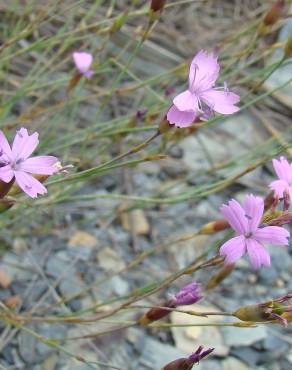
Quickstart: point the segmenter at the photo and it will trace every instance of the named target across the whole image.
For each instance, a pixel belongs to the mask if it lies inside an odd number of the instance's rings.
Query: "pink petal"
[[[23,128],[21,128],[21,129],[17,131],[12,145],[12,151],[13,157],[15,161],[20,160],[24,160],[28,158],[36,148],[39,142],[38,137],[38,133],[36,132],[31,135],[29,135],[27,129]]]
[[[92,55],[90,53],[82,52],[74,52],[73,54],[73,58],[76,66],[80,73],[85,74],[89,69],[92,63],[93,59]]]
[[[223,244],[220,248],[220,255],[225,257],[225,263],[227,264],[231,264],[233,263],[244,255],[246,251],[245,238],[241,235],[240,235],[229,240]]]
[[[32,198],[36,198],[38,194],[43,194],[47,193],[47,189],[36,179],[30,175],[22,171],[15,171],[15,178],[17,183],[22,190]]]
[[[94,70],[89,70],[85,72],[84,71],[84,76],[88,78],[89,80],[94,74]]]
[[[290,236],[290,234],[285,228],[277,226],[268,226],[263,228],[259,228],[253,235],[253,237],[259,241],[266,242],[277,245],[288,245],[289,243],[288,239]]]
[[[267,251],[258,241],[251,238],[247,238],[246,241],[247,250],[251,264],[257,270],[262,266],[270,266],[270,257],[268,252]]]
[[[178,109],[175,105],[172,105],[167,114],[167,120],[168,120],[170,124],[174,124],[177,128],[178,127],[182,128],[191,126],[194,121],[196,117],[196,113],[194,112],[183,112],[179,110]]]
[[[0,167],[0,180],[1,180],[7,183],[11,181],[14,176],[14,174],[13,170],[12,170],[10,165],[5,165],[7,166]]]
[[[289,182],[287,183],[292,183],[292,164],[289,163],[286,158],[282,156],[280,159],[281,160],[273,159],[273,166],[277,175],[279,178],[279,179]]]
[[[181,111],[186,111],[197,112],[198,110],[198,101],[195,95],[193,94],[188,90],[185,91],[178,95],[173,99],[173,104]]]
[[[289,191],[289,184],[284,180],[274,180],[269,186],[275,193],[278,197],[279,198],[283,198],[284,194],[284,192],[287,188]]]
[[[29,158],[24,161],[17,166],[17,170],[31,173],[36,174],[51,175],[54,173],[58,172],[57,166],[53,166],[59,161],[56,157],[50,156],[37,156],[35,157]]]
[[[239,111],[240,108],[234,105],[240,101],[240,97],[236,94],[228,91],[220,91],[212,89],[211,89],[204,92],[200,95],[200,98],[205,101],[205,102],[210,108],[219,113],[224,114],[232,114],[238,111]]]
[[[245,197],[244,207],[245,213],[248,219],[248,223],[249,225],[250,231],[255,231],[259,225],[263,215],[264,209],[264,202],[262,198],[261,197],[257,197],[251,194],[250,194]]]
[[[203,91],[211,88],[215,83],[218,77],[219,73],[220,67],[217,61],[217,57],[212,53],[208,53],[202,49],[194,58],[191,64],[189,72],[189,89],[192,91],[199,90]]]
[[[0,156],[4,155],[2,154],[5,153],[9,160],[10,159],[12,158],[12,152],[9,144],[2,130],[0,130]]]
[[[248,228],[248,221],[245,215],[245,211],[244,210],[241,206],[236,200],[232,199],[233,200],[229,201],[228,205],[222,205],[220,209],[221,212],[224,216],[230,225],[236,232],[240,234],[244,234],[249,231]]]

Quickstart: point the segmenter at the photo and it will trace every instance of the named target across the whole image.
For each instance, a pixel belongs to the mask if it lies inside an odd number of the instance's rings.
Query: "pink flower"
[[[292,163],[289,163],[286,158],[282,156],[280,159],[281,160],[273,159],[273,166],[276,173],[279,179],[280,180],[273,181],[269,186],[275,193],[276,194],[278,198],[284,198],[284,194],[285,190],[289,193],[291,201],[292,199]]]
[[[0,180],[1,180],[7,183],[11,181],[14,177],[16,182],[23,191],[33,198],[36,198],[38,194],[43,194],[47,192],[47,189],[37,180],[30,174],[51,175],[59,171],[56,165],[58,158],[51,156],[38,156],[30,158],[29,157],[36,148],[39,142],[38,137],[38,133],[36,132],[29,136],[27,129],[21,128],[16,134],[11,148],[3,132],[0,129]]]
[[[215,55],[211,53],[209,54],[202,49],[194,58],[191,64],[189,72],[189,88],[174,98],[173,103],[167,114],[167,118],[170,124],[173,124],[178,127],[189,127],[197,117],[203,117],[204,120],[209,119],[211,114],[215,112],[223,114],[231,114],[236,112],[240,109],[234,105],[240,101],[240,97],[235,93],[228,91],[226,84],[225,84],[224,88],[214,88],[215,83],[218,78],[220,68]]]
[[[175,306],[186,305],[190,305],[195,303],[202,299],[200,286],[197,282],[193,282],[193,283],[187,285],[180,289],[174,296],[172,301]]]
[[[81,74],[88,78],[91,78],[94,73],[94,71],[90,69],[91,65],[92,65],[93,59],[92,55],[90,53],[82,52],[74,52],[73,54],[73,58],[76,66],[80,73]]]
[[[290,233],[282,227],[276,226],[272,226],[260,227],[260,223],[264,212],[264,200],[251,194],[246,196],[243,208],[236,200],[232,199],[227,205],[223,205],[220,210],[227,220],[232,228],[236,231],[237,235],[223,244],[220,249],[220,255],[225,257],[226,264],[232,264],[246,253],[248,253],[251,264],[255,269],[259,269],[262,266],[270,266],[270,258],[269,254],[262,243],[265,242],[277,245],[288,245],[288,238],[290,237]]]

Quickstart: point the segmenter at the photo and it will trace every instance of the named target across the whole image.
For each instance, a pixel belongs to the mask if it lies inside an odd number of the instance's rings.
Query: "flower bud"
[[[162,12],[164,7],[166,3],[166,0],[151,0],[150,8],[150,12],[153,13],[158,13],[158,17],[160,12],[161,13]]]
[[[272,226],[282,226],[286,224],[291,224],[292,222],[292,212],[287,212],[273,219],[266,223],[269,225]]]
[[[226,265],[221,268],[218,273],[211,277],[207,284],[206,289],[212,289],[216,287],[218,285],[227,277],[231,274],[234,269],[235,265],[233,264],[228,264],[230,265]]]
[[[67,87],[67,91],[68,93],[70,92],[76,87],[82,76],[82,74],[78,72],[70,79],[70,80]]]
[[[170,308],[174,308],[181,305],[190,305],[195,303],[202,299],[200,285],[195,282],[187,285],[181,289],[169,300],[162,305],[162,307],[153,307],[141,317],[138,321],[141,325],[147,325],[152,322],[160,319],[167,316],[171,311],[163,308],[164,307]]]
[[[288,210],[290,206],[290,194],[288,190],[289,189],[285,189],[283,195],[283,212],[288,211]]]
[[[291,293],[284,296],[274,300],[269,301],[259,304],[250,305],[241,307],[233,313],[233,315],[243,321],[256,322],[264,322],[268,321],[281,322],[279,323],[287,327],[287,316],[290,321],[290,316],[286,314],[292,313],[292,306],[288,305],[288,306],[281,304],[292,299],[292,293]]]
[[[171,311],[169,310],[158,307],[153,307],[137,321],[142,325],[145,326],[152,322],[159,320],[167,316],[168,316]],[[171,300],[172,301],[168,301],[161,305],[164,307],[173,308],[175,308],[175,305],[173,301]]]
[[[263,35],[264,34],[266,34],[269,28],[270,27],[276,23],[280,18],[282,16],[285,4],[285,0],[277,0],[276,2],[270,9],[266,14],[263,19],[259,29],[259,33]]]
[[[264,210],[266,211],[270,209],[273,205],[275,201],[275,196],[274,191],[270,191],[266,197],[265,196],[264,203]]]
[[[118,15],[114,22],[109,31],[110,33],[111,34],[112,34],[120,30],[127,20],[128,18],[128,11],[126,11]]]
[[[214,351],[214,348],[210,348],[204,351],[203,350],[203,346],[199,346],[197,350],[187,358],[181,358],[173,361],[168,364],[161,369],[162,370],[191,370],[193,367],[193,365],[199,363],[199,361],[206,357],[212,352]]]
[[[179,292],[174,295],[173,300],[175,307],[177,306],[184,305],[190,305],[195,303],[202,299],[200,286],[198,283],[194,282],[190,284],[189,284],[182,288]]]
[[[201,228],[200,233],[201,234],[211,234],[230,228],[230,226],[228,222],[226,220],[222,219],[220,220],[218,220],[208,223]]]
[[[6,183],[6,182],[0,180],[0,199],[4,198],[6,194],[10,191],[11,187],[12,187],[15,180],[14,176],[13,178],[10,182]]]

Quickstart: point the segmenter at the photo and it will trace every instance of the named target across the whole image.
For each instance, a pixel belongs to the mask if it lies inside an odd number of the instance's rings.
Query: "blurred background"
[[[122,326],[135,319],[142,308],[125,310],[103,321],[87,323],[41,320],[45,317],[85,316],[108,312],[126,299],[147,291],[185,267],[198,256],[212,256],[226,235],[187,237],[206,223],[220,218],[219,207],[231,197],[241,200],[249,192],[265,197],[274,175],[270,159],[283,155],[291,159],[292,73],[291,59],[283,57],[288,38],[292,36],[291,1],[283,2],[275,21],[263,25],[263,18],[277,1],[237,0],[189,0],[167,1],[164,9],[145,37],[149,24],[149,1],[70,1],[0,1],[0,128],[12,139],[16,129],[22,126],[40,133],[39,153],[57,155],[64,166],[73,165],[68,174],[55,175],[48,180],[48,195],[31,201],[24,195],[14,197],[15,205],[8,211],[0,214],[1,237],[0,250],[0,301],[16,313],[34,315],[40,319],[16,327],[0,321],[0,368],[36,370],[139,369],[159,369],[172,360],[194,351],[199,344],[215,348],[214,355],[197,366],[203,370],[288,370],[292,369],[291,329],[273,325],[247,329],[228,327],[176,327],[175,324],[198,324],[207,319],[173,313],[166,320],[170,327],[145,329],[136,326],[109,332],[118,325]],[[190,61],[201,48],[218,53],[221,67],[219,86],[227,82],[229,88],[241,96],[240,114],[216,118],[188,129],[173,129],[157,138],[143,150],[105,168],[101,164],[141,143],[155,133],[175,95],[185,89]],[[241,260],[232,274],[206,296],[202,304],[204,309],[231,311],[244,304],[264,301],[291,292],[292,249],[270,248],[273,263],[271,268],[254,272],[246,260]],[[194,279],[205,286],[210,276],[208,270],[181,279],[137,303],[141,305],[155,305]],[[90,79],[83,78],[73,87],[75,68],[72,57],[74,51],[91,52],[94,58],[94,76]],[[50,346],[39,338],[51,338]],[[216,323],[229,321],[215,318]]]

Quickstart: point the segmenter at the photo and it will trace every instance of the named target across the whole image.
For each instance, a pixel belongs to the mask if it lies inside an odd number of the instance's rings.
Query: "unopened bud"
[[[127,20],[128,16],[128,11],[126,11],[118,15],[114,22],[109,31],[110,33],[111,34],[112,34],[120,30]]]
[[[200,233],[201,234],[212,234],[226,229],[230,228],[230,226],[228,222],[226,220],[222,219],[220,220],[218,220],[208,223],[201,228]]]
[[[76,73],[70,80],[67,87],[67,90],[68,94],[70,92],[76,87],[82,76],[82,74],[80,73]]]
[[[151,2],[150,9],[155,12],[160,11],[162,11],[165,5],[166,1],[167,0],[151,0]]]
[[[234,269],[235,265],[234,264],[230,264],[222,267],[217,274],[211,277],[207,284],[206,289],[212,289],[219,285],[223,280],[231,274]]]
[[[153,307],[141,317],[138,321],[140,325],[146,326],[151,323],[155,321],[159,320],[167,316],[168,316],[171,311],[166,309],[164,309],[161,307]],[[175,308],[175,305],[173,301],[171,300],[166,302],[162,305],[164,306],[162,307]]]
[[[181,358],[171,362],[162,368],[161,370],[191,370],[193,367],[193,365],[198,363],[204,358],[214,351],[214,348],[210,348],[204,351],[203,350],[203,346],[199,346],[198,349],[187,358]]]
[[[286,224],[291,224],[292,222],[292,212],[287,212],[277,217],[272,219],[268,222],[266,223],[270,226],[282,226]]]
[[[282,16],[285,4],[285,0],[277,0],[276,2],[265,15],[259,29],[259,33],[263,35],[264,34],[266,34],[270,27],[276,23],[280,18]]]
[[[249,305],[241,307],[231,314],[234,316],[243,321],[258,322],[270,321],[269,320],[269,315],[263,313],[262,311],[257,304],[253,304],[255,305]]]
[[[200,285],[195,282],[187,285],[182,288],[173,296],[160,307],[153,307],[141,317],[138,321],[141,325],[147,325],[152,322],[159,320],[167,316],[171,311],[162,307],[170,308],[174,308],[178,306],[185,305],[190,305],[195,303],[202,299]]]
[[[270,209],[274,203],[275,201],[275,195],[274,191],[270,191],[266,197],[265,196],[264,203],[264,210],[266,211]]]
[[[14,183],[15,179],[14,176],[13,178],[10,182],[6,183],[6,182],[0,180],[0,199],[4,198],[10,190]]]
[[[285,189],[283,195],[283,212],[288,211],[290,204],[290,194],[288,190],[289,189]]]
[[[232,315],[243,321],[256,322],[265,322],[269,321],[278,322],[283,325],[287,327],[287,315],[290,320],[289,314],[292,312],[292,306],[282,304],[292,299],[292,295],[291,293],[279,298],[259,304],[244,306],[235,311]]]
[[[292,37],[291,35],[288,39],[288,40],[286,44],[284,54],[284,58],[287,59],[292,57]]]
[[[174,295],[173,300],[175,307],[182,305],[190,305],[196,303],[203,298],[201,295],[201,290],[200,286],[197,282],[193,282],[193,283],[187,285],[180,289],[179,292]]]

